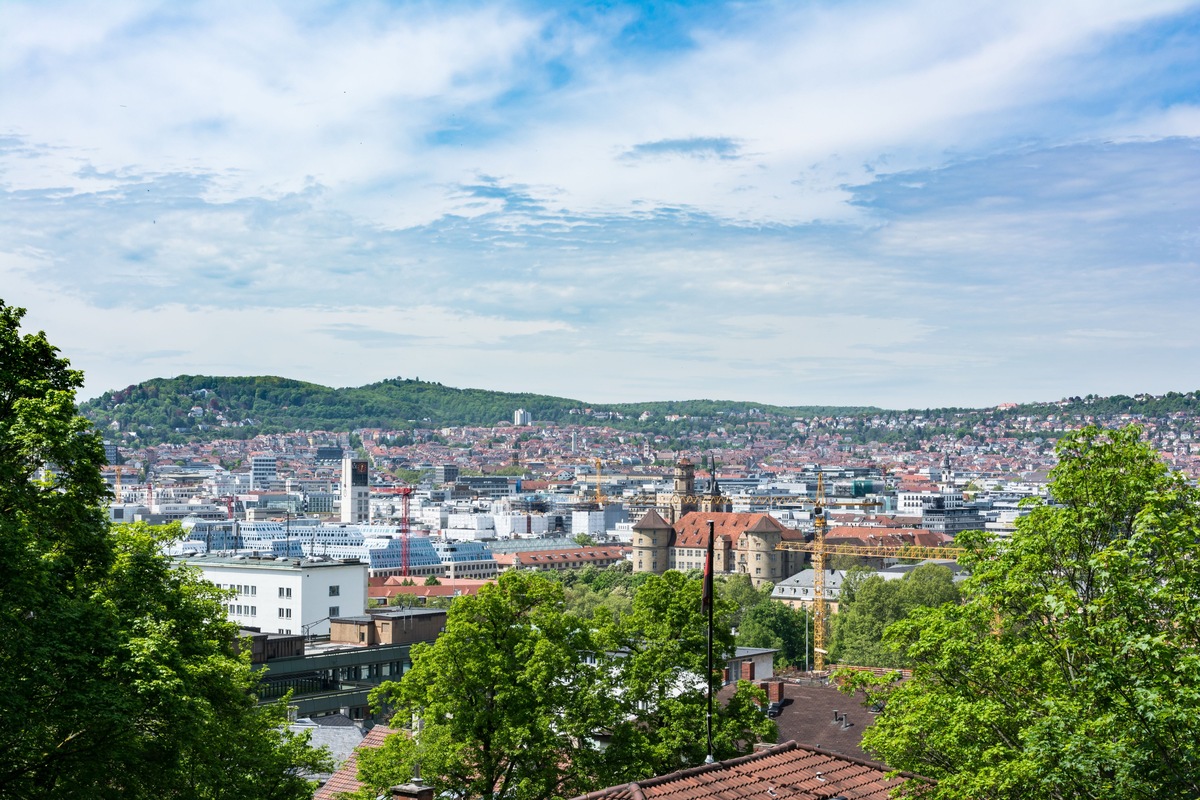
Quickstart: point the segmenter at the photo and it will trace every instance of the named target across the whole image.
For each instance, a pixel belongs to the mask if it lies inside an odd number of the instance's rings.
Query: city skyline
[[[0,300],[27,308],[26,329],[41,329],[88,378],[81,399],[159,376],[272,374],[333,386],[358,386],[402,374],[458,387],[535,392],[605,403],[709,397],[784,405],[985,406],[1075,396],[1192,391],[1200,347],[1195,307],[1200,210],[1200,3],[1156,2],[952,3],[410,4],[55,3],[0,5],[0,277]]]

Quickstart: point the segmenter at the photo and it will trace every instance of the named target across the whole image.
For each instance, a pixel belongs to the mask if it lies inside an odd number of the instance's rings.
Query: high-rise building
[[[342,523],[356,524],[369,522],[369,469],[367,460],[348,456],[343,458],[341,484],[341,514],[340,519]]]
[[[523,409],[517,409],[513,414],[513,426],[529,426],[532,422],[532,418],[531,413]]]
[[[272,483],[278,480],[278,464],[277,459],[273,454],[264,456],[252,456],[251,461],[251,490],[266,490],[272,488]]]

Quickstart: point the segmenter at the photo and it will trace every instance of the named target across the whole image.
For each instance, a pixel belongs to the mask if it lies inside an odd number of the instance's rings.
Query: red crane
[[[402,504],[402,511],[399,528],[402,542],[401,547],[401,575],[407,577],[409,573],[409,546],[410,524],[410,498],[413,491],[412,487],[400,487],[398,491]]]

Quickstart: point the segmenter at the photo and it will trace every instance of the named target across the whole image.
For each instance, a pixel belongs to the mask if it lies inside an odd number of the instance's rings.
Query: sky
[[[1200,3],[1180,0],[916,0],[820,2],[187,2],[4,0],[0,4],[0,301],[27,309],[26,330],[41,330],[86,377],[81,399],[149,379],[183,374],[276,375],[333,386],[358,386],[397,376],[473,388],[544,393],[598,403],[714,398],[786,405],[967,406],[1200,388]]]

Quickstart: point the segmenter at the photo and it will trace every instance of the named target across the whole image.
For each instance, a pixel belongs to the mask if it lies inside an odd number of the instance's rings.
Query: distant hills
[[[338,389],[275,376],[229,377],[186,375],[167,379],[155,379],[110,392],[80,405],[80,412],[103,430],[134,433],[145,443],[192,441],[222,438],[251,438],[257,434],[301,430],[347,431],[359,428],[405,429],[510,424],[515,409],[525,408],[535,421],[582,424],[602,424],[650,433],[676,433],[681,425],[712,429],[733,422],[756,422],[764,434],[789,428],[793,420],[820,417],[866,418],[907,413],[944,418],[943,427],[969,426],[984,418],[1073,411],[1095,415],[1131,413],[1152,417],[1177,412],[1200,413],[1200,393],[1076,398],[996,409],[930,409],[901,412],[868,407],[805,406],[785,407],[739,401],[693,400],[599,405],[573,399],[528,393],[511,393],[447,387],[436,383],[397,377],[360,387]],[[672,415],[688,419],[671,422]]]

